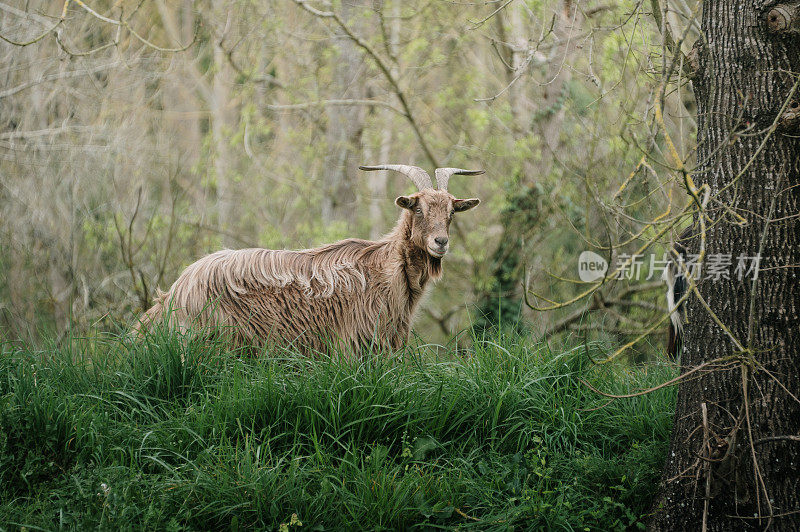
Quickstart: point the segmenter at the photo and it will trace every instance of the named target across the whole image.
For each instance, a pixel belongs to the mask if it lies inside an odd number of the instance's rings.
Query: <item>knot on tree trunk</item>
[[[800,101],[795,99],[789,102],[784,112],[780,118],[778,123],[781,129],[793,131],[800,129]]]
[[[692,80],[700,78],[702,66],[701,63],[703,59],[702,55],[707,53],[707,47],[702,39],[697,39],[694,43],[690,51],[686,57],[688,69],[688,78]]]
[[[800,33],[800,2],[795,3],[779,4],[775,6],[767,12],[766,19],[767,26],[771,32],[778,33]]]
[[[699,58],[699,54],[697,48],[693,47],[687,56],[687,60],[689,68],[689,74],[688,76],[690,80],[696,79],[699,73],[700,69]]]

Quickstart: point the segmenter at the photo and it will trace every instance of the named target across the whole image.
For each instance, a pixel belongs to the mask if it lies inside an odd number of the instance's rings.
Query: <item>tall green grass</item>
[[[468,355],[436,354],[422,347],[391,356],[313,360],[288,353],[268,353],[255,357],[198,341],[159,335],[141,342],[112,338],[74,339],[61,347],[37,352],[7,345],[0,352],[0,528],[192,529],[377,530],[420,528],[619,530],[640,526],[654,493],[667,446],[675,394],[667,388],[638,398],[608,402],[579,383],[581,378],[608,392],[624,392],[661,383],[673,374],[667,366],[592,365],[589,357],[602,355],[600,346],[585,346],[559,353],[517,338],[478,343]]]

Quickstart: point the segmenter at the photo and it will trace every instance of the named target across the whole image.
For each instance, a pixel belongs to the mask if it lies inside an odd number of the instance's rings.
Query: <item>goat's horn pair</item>
[[[405,165],[379,165],[375,166],[358,166],[362,170],[368,171],[381,170],[391,170],[399,172],[409,177],[420,190],[428,188],[434,188],[432,181],[428,173],[421,168],[415,166]],[[435,172],[437,182],[437,186],[439,190],[447,191],[449,178],[453,175],[476,175],[483,174],[484,170],[478,170],[474,171],[456,168],[438,168]]]

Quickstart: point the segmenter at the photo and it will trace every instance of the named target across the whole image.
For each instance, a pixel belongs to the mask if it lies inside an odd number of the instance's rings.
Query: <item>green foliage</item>
[[[623,530],[640,526],[654,493],[667,444],[675,395],[667,388],[642,397],[611,402],[587,390],[579,378],[613,394],[650,386],[672,376],[667,367],[592,366],[587,357],[601,355],[596,344],[559,353],[509,337],[481,344],[464,358],[412,349],[389,358],[308,360],[292,353],[270,352],[254,358],[195,340],[158,335],[136,345],[126,338],[74,339],[40,352],[6,345],[0,355],[0,527],[164,529],[168,530],[238,528],[295,530],[388,529],[435,527]]]
[[[524,229],[535,225],[537,212],[532,204],[537,194],[535,186],[509,192],[507,203],[503,210],[504,216],[504,228],[503,237],[492,257],[491,279],[485,295],[477,310],[477,315],[472,326],[476,336],[483,336],[484,331],[510,326],[520,330],[522,299],[514,296],[520,284],[522,264],[520,255],[523,249]],[[520,231],[511,231],[508,227],[519,227]]]

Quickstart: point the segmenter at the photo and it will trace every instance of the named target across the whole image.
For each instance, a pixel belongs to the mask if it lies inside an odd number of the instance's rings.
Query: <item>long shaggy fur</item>
[[[415,311],[428,281],[438,279],[441,274],[441,262],[412,241],[412,213],[404,210],[399,222],[392,232],[379,241],[349,239],[312,249],[293,251],[280,251],[261,249],[223,250],[204,257],[186,268],[168,291],[160,293],[153,307],[143,315],[137,328],[144,328],[169,316],[169,325],[182,331],[189,328],[223,330],[242,343],[259,345],[266,343],[294,344],[306,351],[326,352],[332,347],[356,350],[373,345],[396,350],[407,341]]]

